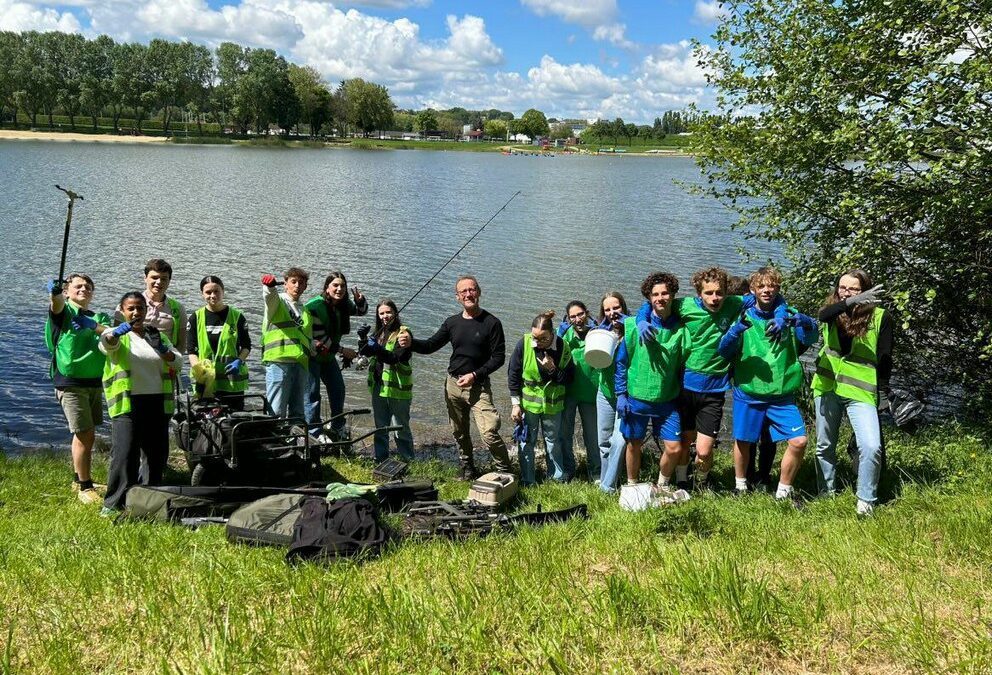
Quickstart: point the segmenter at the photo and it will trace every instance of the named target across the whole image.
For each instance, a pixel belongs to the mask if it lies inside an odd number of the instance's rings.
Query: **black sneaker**
[[[739,488],[735,486],[732,491],[732,496],[737,497],[746,496],[750,492],[748,488]]]
[[[458,479],[464,481],[472,481],[479,475],[473,464],[462,464],[458,473]]]
[[[806,505],[804,500],[793,492],[788,497],[775,497],[776,501],[777,502],[790,504],[794,510],[799,511],[804,509]]]

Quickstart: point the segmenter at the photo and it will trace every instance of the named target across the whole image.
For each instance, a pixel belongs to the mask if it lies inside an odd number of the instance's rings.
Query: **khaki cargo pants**
[[[494,458],[497,471],[509,472],[511,468],[507,447],[499,433],[501,422],[500,414],[493,403],[490,383],[488,377],[483,383],[475,382],[470,389],[459,388],[455,377],[448,374],[445,385],[445,398],[453,435],[458,446],[461,464],[474,466],[473,447],[470,431],[470,415],[473,416],[481,438]]]

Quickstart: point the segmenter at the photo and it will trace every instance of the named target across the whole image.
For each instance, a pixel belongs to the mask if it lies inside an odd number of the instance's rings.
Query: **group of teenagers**
[[[679,297],[679,280],[666,272],[651,273],[640,286],[644,302],[634,315],[620,292],[605,293],[595,317],[579,299],[567,304],[565,320],[555,327],[553,311],[539,314],[516,342],[506,368],[522,486],[536,484],[535,447],[543,439],[548,480],[566,482],[576,477],[577,465],[573,444],[576,421],[581,421],[588,476],[608,492],[640,480],[643,445],[650,434],[661,451],[657,486],[664,491],[687,485],[694,448],[693,482],[698,490],[707,487],[727,392],[733,391],[734,493],[771,488],[770,471],[778,443],[786,442],[775,498],[793,500],[793,484],[807,445],[806,426],[794,399],[804,381],[800,355],[822,337],[812,384],[816,421],[818,483],[823,494],[835,492],[836,450],[842,417],[846,411],[858,443],[857,512],[870,515],[876,502],[881,460],[879,413],[891,371],[892,324],[880,301],[883,289],[857,268],[841,274],[816,319],[792,308],[780,294],[781,276],[773,267],[762,267],[744,281],[715,266],[693,274],[694,297]],[[224,303],[224,281],[210,274],[198,284],[205,304],[187,315],[181,303],[167,294],[173,270],[165,260],[153,259],[144,267],[145,290],[123,294],[113,316],[90,309],[95,284],[85,273],[49,282],[50,303],[45,336],[51,355],[51,376],[71,434],[75,489],[85,504],[102,499],[89,471],[96,426],[102,423],[104,399],[112,426],[111,456],[102,504],[105,515],[122,508],[131,485],[161,483],[169,449],[169,420],[174,412],[184,355],[188,359],[194,396],[215,396],[232,410],[242,409],[248,385],[247,359],[254,346],[243,312]],[[492,392],[492,377],[506,362],[506,342],[501,321],[480,306],[482,287],[473,275],[458,277],[454,295],[462,310],[446,319],[432,336],[418,340],[401,321],[395,302],[385,298],[376,305],[374,330],[359,332],[359,350],[344,347],[341,338],[351,332],[351,317],[368,313],[368,300],[337,271],[327,275],[320,293],[304,301],[310,275],[292,266],[278,279],[270,273],[261,277],[264,307],[261,346],[267,400],[274,415],[304,419],[320,442],[345,437],[343,368],[359,357],[366,357],[374,423],[374,459],[388,458],[390,428],[398,456],[409,461],[415,454],[409,418],[414,386],[412,354],[428,354],[452,346],[443,395],[459,455],[461,480],[478,476],[469,421],[473,420],[498,472],[514,472]],[[609,367],[596,369],[585,362],[585,342],[591,330],[614,331],[617,345]],[[320,420],[322,388],[329,398],[330,419]]]

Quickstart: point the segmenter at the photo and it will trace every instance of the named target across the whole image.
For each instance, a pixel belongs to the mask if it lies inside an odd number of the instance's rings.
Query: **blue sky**
[[[314,66],[331,84],[348,77],[361,77],[386,85],[398,106],[412,108],[434,107],[499,108],[519,114],[534,106],[550,116],[588,119],[622,117],[627,121],[647,123],[665,111],[696,103],[706,108],[712,97],[688,41],[694,38],[707,42],[720,12],[718,0],[512,0],[456,2],[452,0],[372,0],[341,2],[314,0],[71,0],[60,3],[44,0],[0,0],[0,30],[66,30],[93,36],[104,32],[119,40],[185,39],[213,47],[227,40],[250,46],[274,48],[293,62]]]

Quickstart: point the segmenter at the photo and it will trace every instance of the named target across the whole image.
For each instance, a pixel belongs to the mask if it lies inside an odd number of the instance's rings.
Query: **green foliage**
[[[543,112],[532,108],[525,111],[518,122],[516,133],[523,133],[533,139],[548,135],[550,131],[549,125]]]
[[[413,124],[413,130],[420,132],[438,130],[438,118],[433,109],[427,109],[418,112],[414,117]]]
[[[321,130],[331,119],[331,93],[317,71],[311,67],[301,67],[291,63],[288,68],[288,76],[300,108],[300,120],[308,126],[310,137],[315,138],[320,135]]]
[[[781,242],[794,267],[789,290],[812,308],[830,291],[837,275],[852,267],[862,267],[891,291],[889,304],[901,326],[896,343],[897,369],[916,386],[960,385],[972,410],[988,411],[992,406],[992,222],[992,69],[988,41],[992,31],[992,14],[986,1],[874,0],[823,3],[818,0],[730,0],[715,36],[717,48],[698,47],[697,54],[717,92],[717,113],[698,122],[693,147],[710,180],[708,192],[737,210],[746,234]]]
[[[385,130],[391,128],[393,120],[393,105],[386,87],[357,78],[341,82],[336,94],[344,120],[350,125],[362,131],[366,137],[376,130]]]
[[[489,119],[484,124],[483,130],[486,137],[491,138],[504,139],[507,137],[508,127],[506,120],[496,119]]]

